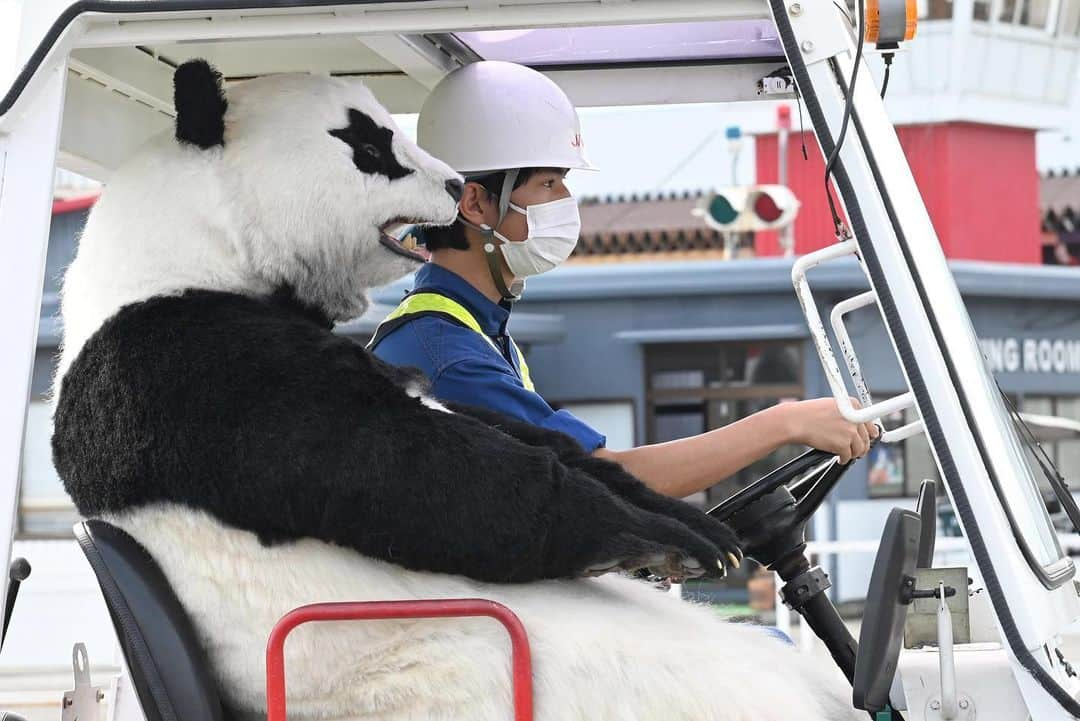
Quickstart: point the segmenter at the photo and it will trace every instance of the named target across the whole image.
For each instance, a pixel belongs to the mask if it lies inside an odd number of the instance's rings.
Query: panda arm
[[[415,569],[467,575],[483,580],[513,582],[646,567],[687,575],[713,569],[723,550],[678,521],[634,506],[582,471],[563,465],[550,449],[529,446],[471,418],[435,410],[397,384],[403,379],[379,366],[359,344],[331,333],[302,313],[261,299],[209,291],[190,291],[177,297],[160,297],[122,308],[84,347],[64,378],[57,411],[53,455],[66,487],[84,516],[120,513],[146,504],[167,503],[207,512],[229,525],[253,532],[267,543],[316,538]]]
[[[396,388],[389,388],[380,402],[355,415],[338,443],[326,445],[327,456],[306,459],[326,470],[311,478],[309,484],[288,495],[288,502],[302,504],[301,525],[293,530],[357,549],[363,553],[418,569],[467,575],[486,581],[515,582],[598,573],[619,568],[657,567],[691,575],[715,568],[724,551],[680,522],[629,503],[583,472],[561,464],[551,450],[528,446],[473,419],[432,409]]]
[[[391,372],[358,344],[306,323],[262,317],[214,320],[216,336],[201,345],[220,357],[212,364],[203,354],[173,360],[188,365],[205,364],[206,372],[182,371],[191,379],[173,408],[205,407],[213,423],[228,422],[224,429],[208,423],[202,432],[203,449],[217,443],[213,468],[229,481],[186,500],[266,539],[318,538],[415,569],[466,575],[485,581],[518,582],[647,567],[681,576],[716,571],[725,551],[679,521],[633,505],[584,472],[564,465],[551,449],[526,445],[475,419],[429,407],[397,372]]]
[[[736,536],[730,527],[684,502],[655,492],[618,464],[585,452],[575,439],[562,433],[539,427],[484,408],[462,404],[449,404],[451,410],[474,418],[507,434],[528,445],[550,448],[558,455],[560,462],[569,467],[585,473],[604,484],[609,490],[635,505],[648,511],[663,514],[676,519],[707,538],[726,552],[732,552],[741,557]]]
[[[545,447],[554,451],[562,462],[567,463],[587,454],[577,441],[569,435],[542,427],[484,407],[463,403],[444,403],[453,412],[468,416],[511,436],[521,442],[531,446]]]

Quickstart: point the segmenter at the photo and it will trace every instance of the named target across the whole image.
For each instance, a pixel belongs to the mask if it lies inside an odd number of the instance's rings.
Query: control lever
[[[9,583],[5,605],[3,627],[0,633],[0,648],[2,648],[21,583],[27,579],[31,572],[31,566],[25,558],[20,557],[13,560],[9,569]]]
[[[905,605],[910,605],[915,599],[927,599],[934,598],[943,600],[956,595],[957,589],[953,587],[940,584],[938,588],[930,589],[915,589],[915,583],[916,579],[911,576],[906,576],[903,580],[900,592],[900,602]]]

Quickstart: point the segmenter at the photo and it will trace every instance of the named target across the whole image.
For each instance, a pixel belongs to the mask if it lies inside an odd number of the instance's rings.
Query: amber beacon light
[[[879,49],[896,48],[900,43],[912,40],[916,34],[918,18],[918,0],[866,0],[866,41],[875,44]]]

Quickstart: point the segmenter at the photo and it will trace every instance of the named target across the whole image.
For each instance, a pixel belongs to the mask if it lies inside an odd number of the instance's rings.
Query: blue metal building
[[[773,403],[828,394],[825,378],[790,283],[791,260],[780,259],[574,263],[529,281],[524,300],[517,307],[510,327],[528,355],[538,389],[553,404],[571,409],[605,432],[613,448],[659,442],[712,429]],[[1010,265],[957,261],[952,265],[976,329],[1004,389],[1024,411],[1080,419],[1080,271],[1066,267]],[[50,417],[48,398],[60,334],[56,317],[60,276],[72,256],[86,210],[55,215],[51,235],[23,473],[19,534],[25,538],[66,535],[74,514],[52,470],[49,449]],[[875,539],[890,507],[914,496],[920,479],[937,474],[924,441],[919,436],[896,446],[880,446],[847,474],[815,529],[818,536],[839,539]],[[859,310],[848,319],[852,340],[876,396],[904,391],[904,384],[876,309]],[[812,273],[811,282],[824,313],[839,300],[866,290],[862,275],[853,262],[826,267]],[[340,332],[365,340],[410,284],[405,279],[374,294],[375,304],[364,318],[340,326]],[[798,451],[789,447],[715,488],[710,498],[690,499],[703,504],[722,496]],[[863,591],[870,559],[846,561],[836,577],[841,598]],[[1068,479],[1080,476],[1080,440],[1063,440],[1048,447]]]

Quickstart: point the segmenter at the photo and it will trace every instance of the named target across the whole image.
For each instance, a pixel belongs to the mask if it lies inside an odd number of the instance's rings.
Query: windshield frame
[[[1041,496],[1034,470],[1023,452],[1025,445],[1013,416],[1009,411],[991,372],[984,363],[981,368],[980,380],[990,401],[999,413],[995,419],[1010,442],[1010,449],[999,449],[997,454],[991,452],[980,426],[984,421],[981,415],[974,413],[962,388],[957,388],[966,415],[972,419],[971,429],[984,457],[989,477],[1017,544],[1027,563],[1041,583],[1048,589],[1055,589],[1072,579],[1076,573],[1075,564],[1064,551]],[[1003,470],[1024,471],[1015,481],[1025,487],[1017,491],[1034,495],[1034,503],[1030,501],[1024,505],[1034,515],[1044,520],[1053,547],[1048,549],[1058,557],[1046,564],[1040,560],[1018,518],[1011,492],[1002,485]],[[1011,468],[1001,470],[1001,452],[1013,457],[1006,460]],[[977,339],[973,329],[970,334]],[[1038,524],[1038,518],[1032,520]]]

